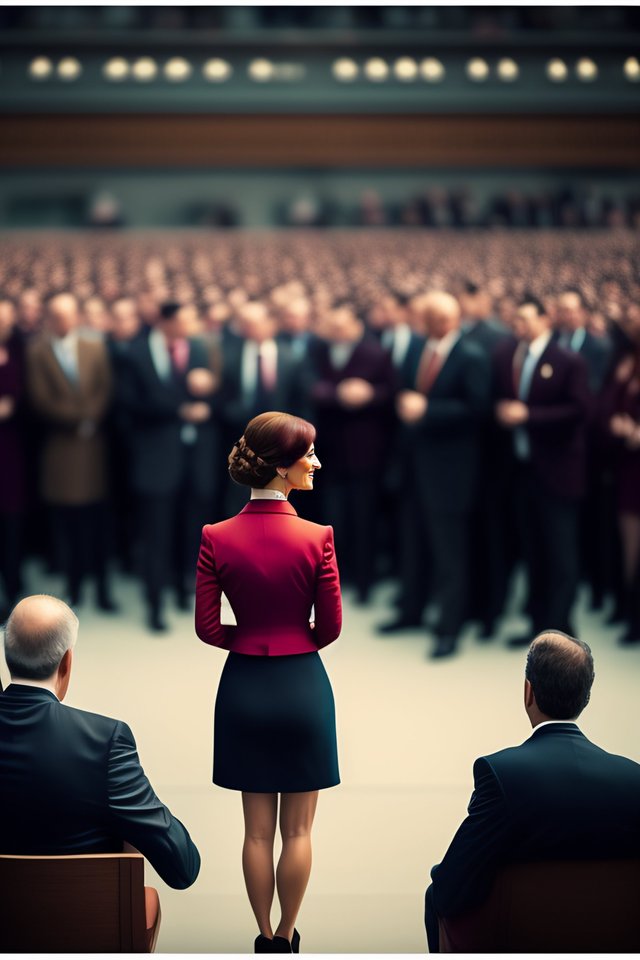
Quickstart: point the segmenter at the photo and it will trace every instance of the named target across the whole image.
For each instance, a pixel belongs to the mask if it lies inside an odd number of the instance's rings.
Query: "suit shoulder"
[[[118,727],[129,729],[127,724],[120,720],[65,704],[61,703],[53,706],[60,709],[62,717],[69,723],[90,730],[92,734],[108,740],[112,737]]]

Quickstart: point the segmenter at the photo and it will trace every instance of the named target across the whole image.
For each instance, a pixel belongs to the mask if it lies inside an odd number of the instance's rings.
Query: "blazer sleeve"
[[[326,529],[326,538],[324,543],[322,557],[319,567],[314,601],[315,615],[315,623],[314,636],[318,648],[324,647],[335,640],[340,634],[342,623],[342,609],[339,574],[335,552],[333,528],[329,525]]]
[[[474,765],[474,776],[475,786],[468,808],[468,815],[457,831],[441,863],[432,868],[433,895],[436,912],[443,917],[456,916],[481,903],[488,894],[498,866],[502,861],[508,846],[510,822],[505,799],[499,782],[492,767],[486,758],[479,758]]]
[[[220,647],[228,648],[228,633],[230,628],[222,625],[220,618],[222,589],[220,583],[216,567],[213,542],[206,526],[202,533],[201,545],[197,564],[196,583],[195,626],[197,635],[203,642]]]
[[[134,846],[146,857],[167,884],[177,890],[192,886],[200,870],[200,855],[184,826],[157,797],[141,767],[133,735],[127,724],[118,721],[110,743],[108,763],[108,803],[112,829],[115,835]]]

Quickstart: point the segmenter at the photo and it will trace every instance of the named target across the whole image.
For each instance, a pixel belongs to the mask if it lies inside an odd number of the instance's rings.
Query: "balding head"
[[[55,674],[65,653],[75,645],[78,631],[78,619],[73,611],[62,601],[54,597],[45,595],[35,595],[21,600],[15,607],[6,622],[4,636],[4,651],[7,665],[13,679],[46,680]]]
[[[50,298],[47,304],[47,310],[49,326],[55,336],[64,337],[79,325],[80,318],[77,298],[72,293],[60,293]]]
[[[557,313],[556,318],[558,326],[563,332],[571,333],[584,326],[586,317],[581,295],[576,291],[570,290],[561,294],[557,302]]]
[[[534,639],[529,649],[525,676],[531,687],[538,711],[545,719],[570,720],[577,718],[589,701],[594,675],[594,668],[591,650],[587,644],[560,631],[545,631]]]
[[[427,336],[434,339],[442,339],[446,334],[459,327],[461,312],[458,300],[450,294],[443,291],[431,291],[420,298],[418,307],[425,325],[425,331]]]

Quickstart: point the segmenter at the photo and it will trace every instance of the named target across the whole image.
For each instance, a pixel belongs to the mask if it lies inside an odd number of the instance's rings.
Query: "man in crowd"
[[[29,399],[44,425],[45,436],[40,465],[40,489],[43,500],[50,508],[52,524],[66,575],[68,595],[72,606],[80,603],[82,584],[87,570],[93,570],[96,578],[98,607],[105,612],[115,611],[108,584],[107,563],[107,521],[106,504],[108,492],[107,453],[103,427],[112,395],[112,372],[104,341],[84,338],[79,332],[80,314],[76,297],[68,292],[54,296],[46,303],[48,332],[30,341],[27,353],[27,378]]]
[[[640,763],[604,751],[584,736],[575,722],[589,701],[595,670],[589,645],[553,629],[536,636],[530,647],[525,673],[524,707],[534,732],[524,743],[476,760],[473,771],[475,784],[466,819],[459,828],[442,862],[431,870],[432,885],[427,889],[425,920],[430,952],[438,952],[438,917],[457,917],[482,903],[488,895],[497,872],[503,864],[542,860],[623,858],[640,856],[640,824],[637,817],[640,800]]]
[[[164,588],[171,582],[175,590],[177,606],[182,610],[189,609],[201,527],[210,516],[214,492],[216,458],[219,454],[217,432],[212,421],[212,395],[215,388],[214,379],[208,367],[208,350],[200,339],[187,337],[189,314],[179,303],[167,302],[162,306],[160,318],[148,336],[134,339],[121,359],[119,396],[128,420],[128,436],[131,452],[132,488],[139,497],[143,571],[150,629],[158,633],[167,629],[162,613]]]
[[[503,460],[497,468],[510,476],[516,493],[524,559],[528,574],[529,594],[528,608],[534,631],[539,632],[554,623],[567,632],[571,632],[571,615],[578,583],[578,507],[585,488],[586,458],[586,421],[591,409],[586,365],[581,357],[558,346],[552,338],[552,322],[541,303],[531,296],[519,307],[520,341],[507,341],[494,352],[495,417],[505,433]],[[509,640],[511,646],[528,645],[527,634]]]
[[[402,583],[398,618],[379,629],[385,633],[408,627],[420,626],[424,608],[430,596],[439,607],[439,618],[433,629],[436,641],[432,656],[438,658],[453,655],[467,613],[468,591],[469,524],[478,477],[480,425],[488,413],[490,393],[490,369],[487,357],[479,347],[466,341],[460,330],[460,308],[456,299],[448,293],[435,291],[422,298],[420,310],[428,339],[412,375],[413,388],[400,391],[396,401],[397,413],[404,426],[401,458],[405,477],[402,494],[404,503]],[[431,583],[425,578],[424,545],[428,551],[427,562]]]
[[[62,705],[69,686],[79,620],[68,606],[54,597],[40,595],[24,598],[13,610],[5,626],[4,651],[12,682],[0,696],[0,848],[4,854],[53,856],[119,852],[126,841],[145,856],[168,885],[180,889],[190,886],[199,874],[200,856],[185,827],[157,797],[141,767],[133,735],[126,723],[85,711]]]
[[[344,582],[355,587],[358,602],[366,603],[375,574],[376,535],[382,472],[390,442],[395,382],[393,367],[387,352],[375,338],[366,334],[364,325],[349,302],[336,304],[324,317],[320,329],[322,338],[314,350],[311,396],[318,433],[324,454],[324,473],[321,486],[323,514],[334,526],[337,552],[341,558],[341,572]]]

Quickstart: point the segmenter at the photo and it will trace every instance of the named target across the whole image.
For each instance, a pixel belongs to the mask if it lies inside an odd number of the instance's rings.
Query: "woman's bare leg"
[[[242,792],[242,798],[245,828],[245,833],[242,854],[242,865],[247,893],[261,934],[270,939],[273,935],[270,918],[275,886],[273,858],[273,849],[277,819],[277,807],[278,795],[274,793],[256,793]]]
[[[311,847],[311,831],[318,798],[318,791],[282,794],[280,810],[280,828],[283,846],[276,872],[276,881],[281,910],[281,919],[275,932],[275,936],[281,936],[291,941],[295,923],[309,879],[312,858]]]

